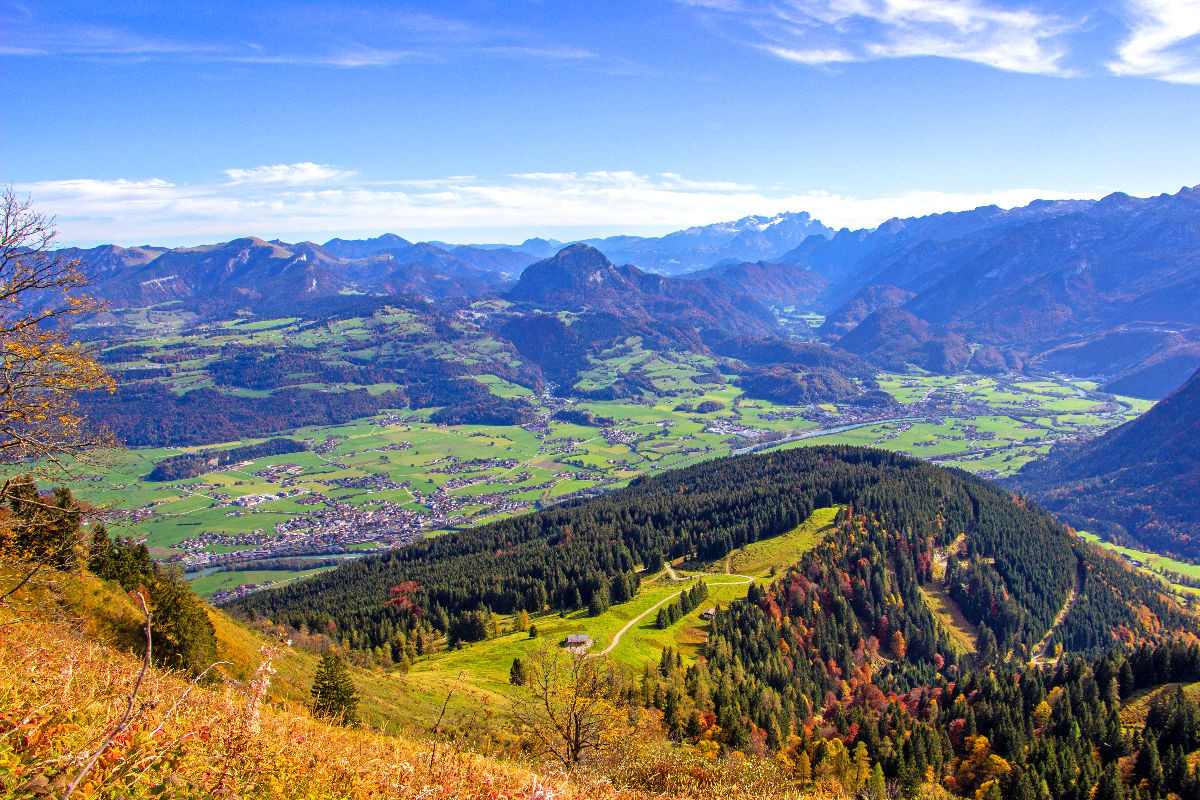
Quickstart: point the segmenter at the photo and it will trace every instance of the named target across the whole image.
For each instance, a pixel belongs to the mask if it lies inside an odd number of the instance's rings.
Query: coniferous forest
[[[1141,797],[1194,796],[1200,776],[1187,762],[1199,719],[1195,701],[1177,690],[1156,695],[1144,731],[1133,737],[1122,728],[1119,704],[1144,687],[1197,680],[1200,650],[1175,638],[1195,633],[1193,620],[1156,584],[1081,542],[1043,511],[980,479],[884,451],[847,447],[818,447],[714,461],[646,480],[609,495],[437,538],[382,556],[361,560],[292,587],[250,596],[236,604],[238,613],[314,630],[336,628],[355,649],[391,648],[392,659],[411,658],[441,633],[456,647],[487,637],[491,613],[602,610],[633,597],[641,567],[658,570],[666,559],[721,560],[738,547],[791,531],[817,507],[839,506],[834,526],[823,542],[765,586],[751,584],[747,597],[718,610],[700,659],[687,666],[671,649],[628,690],[631,700],[661,712],[664,733],[677,740],[786,760],[804,781],[832,777],[855,789],[876,778],[911,794],[930,781],[964,797],[1089,798],[1093,785],[1115,798],[1142,784]],[[951,596],[977,634],[973,643],[954,637],[923,598],[932,591]],[[676,605],[695,608],[706,594],[702,583],[685,591]],[[669,627],[682,608],[663,606],[656,624]],[[1136,752],[1137,774],[1118,770]]]

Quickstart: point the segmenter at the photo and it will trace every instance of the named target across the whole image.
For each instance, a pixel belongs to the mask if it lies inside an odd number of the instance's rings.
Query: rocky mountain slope
[[[1079,527],[1086,527],[1162,552],[1177,553],[1193,559],[1200,555],[1200,372],[1196,373],[1181,387],[1141,417],[1089,442],[1055,448],[1047,458],[1030,463],[1017,476],[1014,481],[1047,508],[1066,515]]]

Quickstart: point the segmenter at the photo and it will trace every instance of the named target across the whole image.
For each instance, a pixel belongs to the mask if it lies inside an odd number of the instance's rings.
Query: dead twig
[[[428,770],[431,776],[438,751],[438,737],[441,732],[441,726],[449,704],[457,687],[452,686],[449,691],[444,702],[440,713],[433,728],[433,748],[430,755]],[[464,673],[460,672],[458,678],[461,682]]]
[[[150,666],[152,650],[151,623],[151,615],[144,596],[140,590],[137,594],[145,616],[146,650],[145,658],[135,683],[133,690],[129,696],[126,710],[120,721],[105,737],[98,748],[84,765],[67,788],[63,796],[63,800],[68,800],[76,788],[110,744],[114,738],[118,735],[128,726],[131,721],[133,710],[145,676]]]

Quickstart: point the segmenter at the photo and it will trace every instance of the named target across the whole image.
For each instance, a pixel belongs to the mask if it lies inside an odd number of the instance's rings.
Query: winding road
[[[609,654],[619,644],[621,637],[647,616],[663,605],[680,596],[684,590],[681,590],[664,598],[630,621],[620,630],[616,633],[607,648],[600,652],[588,653],[589,657],[597,657]],[[716,583],[706,583],[710,587],[737,585],[747,585],[754,581],[753,577],[742,575],[735,575],[726,573],[726,577],[743,579]],[[692,581],[694,577],[681,577],[677,576],[671,565],[667,563],[665,571],[672,581]],[[699,579],[704,576],[694,576]],[[662,573],[655,577],[661,577]]]

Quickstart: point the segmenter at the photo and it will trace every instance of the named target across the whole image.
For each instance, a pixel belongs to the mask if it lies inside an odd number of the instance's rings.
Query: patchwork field
[[[311,570],[287,559],[355,554],[384,549],[625,485],[635,478],[730,454],[829,443],[877,446],[993,476],[1008,475],[1064,438],[1098,434],[1145,411],[1147,402],[1095,393],[1095,385],[1054,376],[1000,378],[977,375],[881,374],[877,384],[898,402],[891,407],[821,404],[787,405],[749,397],[737,386],[738,376],[717,371],[729,363],[696,353],[647,350],[635,335],[591,357],[568,398],[560,387],[537,393],[517,382],[521,358],[474,320],[504,310],[505,303],[488,300],[439,323],[415,308],[381,308],[369,316],[201,321],[182,312],[156,309],[114,312],[107,321],[126,333],[104,352],[116,376],[154,374],[136,385],[159,382],[177,394],[212,386],[227,395],[257,399],[272,394],[274,385],[335,394],[363,387],[376,398],[399,384],[332,381],[326,369],[357,375],[374,364],[422,365],[434,376],[469,374],[495,397],[526,410],[526,424],[439,424],[441,408],[389,408],[341,423],[288,429],[278,435],[303,444],[303,451],[242,460],[177,480],[151,481],[154,465],[180,453],[214,452],[265,441],[251,438],[200,447],[144,447],[118,452],[74,488],[78,495],[107,509],[110,526],[120,535],[145,539],[156,557],[179,561],[196,580],[196,589],[218,600]],[[236,361],[244,353],[286,354],[293,360],[268,379]],[[433,330],[437,324],[453,328],[453,336]]]

